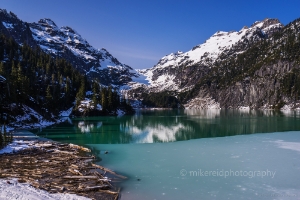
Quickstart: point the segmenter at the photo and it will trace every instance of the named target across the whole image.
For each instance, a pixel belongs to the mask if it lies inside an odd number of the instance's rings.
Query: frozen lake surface
[[[208,138],[170,143],[138,144],[93,144],[88,145],[98,150],[105,150],[110,152],[106,155],[102,155],[103,159],[101,164],[129,176],[129,180],[122,183],[123,188],[122,199],[197,199],[282,199],[300,199],[300,132],[284,132],[235,136],[215,138]]]

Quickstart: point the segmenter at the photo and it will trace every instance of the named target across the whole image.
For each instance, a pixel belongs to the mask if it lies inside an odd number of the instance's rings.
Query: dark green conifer
[[[2,132],[2,128],[4,127],[0,126],[0,147],[1,149],[4,145],[3,144],[4,142]]]

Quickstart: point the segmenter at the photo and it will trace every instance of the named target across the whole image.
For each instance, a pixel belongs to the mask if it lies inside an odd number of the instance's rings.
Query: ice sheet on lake
[[[282,140],[278,140],[273,142],[276,143],[278,146],[280,148],[292,150],[300,152],[300,142],[286,142]]]
[[[112,153],[101,157],[102,159],[101,164],[122,174],[129,176],[129,180],[123,182],[122,199],[194,199],[300,199],[300,157],[299,153],[300,139],[300,132],[295,131],[289,132],[268,133],[214,138],[208,138],[186,141],[170,143],[136,144],[101,144],[89,145],[97,150],[104,150]],[[207,171],[211,171],[210,175],[206,176],[202,173]],[[223,174],[227,171],[230,175],[226,177]]]

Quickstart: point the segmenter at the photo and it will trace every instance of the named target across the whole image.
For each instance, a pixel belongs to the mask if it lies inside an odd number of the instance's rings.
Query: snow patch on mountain
[[[4,22],[1,23],[8,29],[12,29],[14,27],[13,24]]]
[[[98,51],[90,46],[85,39],[82,38],[80,34],[71,28],[66,26],[59,28],[56,25],[52,20],[48,19],[42,19],[37,23],[32,23],[30,28],[33,34],[33,38],[41,45],[43,49],[48,50],[49,52],[57,54],[59,51],[64,51],[64,47],[65,48],[69,49],[74,55],[79,56],[87,60],[91,59],[95,60],[97,59],[90,54]],[[86,49],[78,48],[81,46],[88,46],[88,52]]]

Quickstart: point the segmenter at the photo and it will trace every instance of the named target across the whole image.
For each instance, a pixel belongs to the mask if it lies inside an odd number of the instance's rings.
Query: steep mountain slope
[[[19,127],[30,124],[33,126],[42,126],[52,124],[61,121],[57,118],[60,111],[68,109],[73,106],[75,98],[81,86],[81,82],[85,81],[85,77],[82,75],[63,59],[54,59],[42,51],[37,49],[32,49],[27,45],[20,46],[16,41],[3,35],[0,35],[0,120],[0,124],[4,124]]]
[[[275,32],[281,29],[284,26],[276,19],[264,19],[266,20],[256,22],[250,27],[244,27],[239,31],[229,31],[231,32],[218,31],[202,44],[195,46],[189,51],[184,53],[179,51],[176,53],[172,53],[163,57],[153,68],[139,71],[142,74],[146,76],[150,83],[151,91],[173,90],[184,90],[194,85],[194,81],[190,80],[186,80],[187,77],[182,77],[182,72],[187,70],[187,74],[190,74],[186,68],[193,65],[206,66],[204,70],[198,68],[196,72],[191,68],[192,73],[196,73],[200,78],[211,66],[212,68],[214,62],[219,59],[223,59],[220,55],[225,53],[233,55],[240,54],[252,44],[262,39],[270,37]],[[191,78],[193,77],[187,76]]]
[[[97,78],[102,84],[107,85],[112,84],[118,86],[123,85],[131,81],[131,78],[137,76],[136,72],[130,66],[121,63],[105,49],[96,49],[89,44],[80,34],[70,27],[66,26],[60,28],[50,19],[42,19],[37,23],[29,23],[21,21],[16,15],[11,12],[9,14],[5,9],[0,9],[0,32],[12,38],[20,44],[26,43],[33,47],[39,46],[43,51],[50,54],[55,58],[63,58],[70,62],[77,70],[91,78]]]
[[[285,26],[281,25],[277,19],[266,19],[260,22],[256,22],[249,28],[244,27],[240,32],[219,32],[215,34],[204,43],[185,53],[180,52],[163,57],[156,66],[150,69],[139,71],[147,76],[150,81],[150,86],[144,85],[136,85],[127,93],[133,98],[143,99],[148,105],[155,105],[161,95],[172,97],[176,97],[184,107],[205,108],[260,108],[264,109],[275,108],[300,108],[300,78],[299,74],[300,70],[300,24],[298,19]],[[169,101],[163,105],[167,107],[171,105]]]
[[[78,116],[105,115],[116,115],[124,113],[134,113],[131,107],[122,97],[122,102],[118,91],[111,86],[107,87],[100,87],[99,82],[93,80],[92,85],[84,75],[83,75],[64,59],[54,59],[40,49],[32,49],[26,44],[20,45],[14,40],[0,34],[0,126],[4,124],[13,127],[23,128],[45,126],[61,122],[60,116],[69,116],[70,114]],[[92,99],[87,101],[86,97]]]

